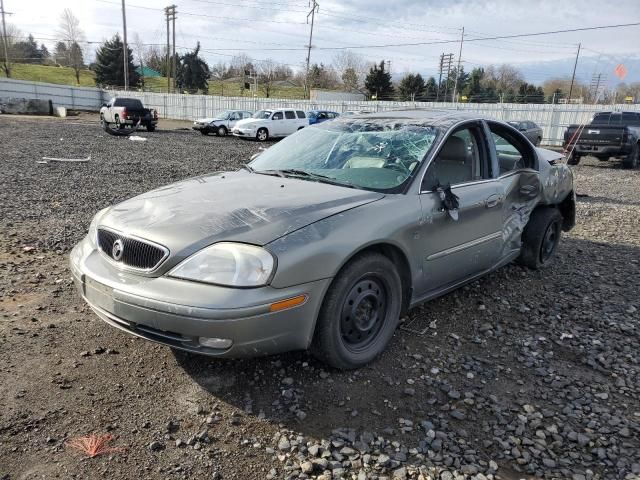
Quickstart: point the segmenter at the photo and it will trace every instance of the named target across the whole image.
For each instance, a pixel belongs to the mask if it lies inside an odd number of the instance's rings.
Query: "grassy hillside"
[[[76,81],[74,69],[67,67],[60,67],[44,65],[28,64],[12,64],[11,78],[20,80],[34,81],[75,86],[78,85]],[[91,87],[95,86],[94,73],[89,70],[82,70],[80,73],[80,86],[84,86]],[[5,76],[3,71],[1,76]]]
[[[19,80],[35,81],[66,85],[77,85],[73,68],[46,65],[26,64],[12,64],[12,78]],[[241,84],[237,81],[228,81],[210,80],[209,85],[209,94],[213,95],[236,96],[251,96],[250,92],[241,90]],[[272,88],[269,96],[273,98],[281,98],[302,99],[304,95],[303,87],[287,85],[277,85]],[[146,77],[144,90],[156,92],[167,92],[167,77],[158,77],[152,78]],[[95,87],[95,76],[93,71],[83,69],[80,74],[80,86]],[[259,87],[258,92],[258,97],[265,97],[264,90]],[[0,76],[4,76],[3,72]]]

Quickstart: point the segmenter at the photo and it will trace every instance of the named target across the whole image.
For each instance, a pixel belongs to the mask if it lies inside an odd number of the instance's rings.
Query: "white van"
[[[270,138],[285,137],[309,125],[309,121],[304,111],[291,109],[265,109],[257,112],[249,119],[244,119],[237,122],[232,130],[232,134],[239,137],[254,138],[262,142]]]

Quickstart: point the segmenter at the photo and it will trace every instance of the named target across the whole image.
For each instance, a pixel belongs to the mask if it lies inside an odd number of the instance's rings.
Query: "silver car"
[[[129,333],[187,351],[219,357],[252,356],[308,348],[330,365],[347,370],[371,362],[390,342],[401,317],[413,307],[448,292],[514,260],[535,269],[551,261],[563,231],[574,227],[575,203],[571,170],[559,161],[560,154],[534,147],[518,130],[501,122],[463,114],[413,110],[361,115],[306,128],[265,150],[242,170],[193,178],[152,191],[98,212],[86,236],[71,253],[71,269],[81,295],[102,320]]]
[[[217,113],[212,117],[198,119],[194,121],[192,128],[198,131],[203,135],[214,133],[218,136],[226,136],[235,126],[237,122],[243,119],[251,118],[252,114],[251,112],[238,110],[230,110]]]

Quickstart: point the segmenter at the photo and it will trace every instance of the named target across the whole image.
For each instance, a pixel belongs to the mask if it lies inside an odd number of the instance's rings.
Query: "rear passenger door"
[[[284,112],[285,116],[285,125],[286,130],[284,134],[287,135],[294,133],[298,128],[298,123],[295,111],[291,110],[287,110]]]
[[[422,252],[424,279],[422,296],[445,289],[492,268],[497,262],[502,242],[499,185],[493,176],[491,157],[483,122],[470,122],[452,132],[442,145],[427,169],[423,178],[420,197],[423,215],[420,237],[422,244]],[[456,220],[445,208],[436,187],[450,186],[459,203]]]
[[[309,120],[307,116],[304,111],[298,110],[296,113],[298,121],[298,127],[304,127],[309,125]]]

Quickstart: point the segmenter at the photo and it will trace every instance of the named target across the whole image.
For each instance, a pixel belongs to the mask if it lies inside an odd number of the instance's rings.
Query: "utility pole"
[[[8,43],[6,34],[5,13],[4,7],[3,0],[0,0],[0,12],[2,16],[3,37],[4,57],[4,68],[7,78],[10,78],[11,71],[10,66],[8,54]]]
[[[305,99],[309,97],[310,92],[308,83],[309,77],[310,59],[312,44],[312,40],[314,23],[315,13],[319,10],[319,5],[316,0],[311,0],[309,3],[310,10],[307,16],[307,23],[309,23],[309,16],[311,16],[311,21],[310,34],[308,48],[308,52],[306,60],[305,89]]]
[[[572,77],[570,87],[568,98],[568,102],[570,105],[571,101],[571,97],[575,79],[575,74],[579,56],[581,47],[581,43],[579,43],[578,46],[576,57],[574,65]]]
[[[591,80],[590,91],[593,100],[593,104],[597,104],[599,100],[601,91],[600,93],[601,86],[606,80],[606,75],[601,73],[593,75]]]
[[[176,49],[175,41],[176,33],[175,29],[176,13],[176,6],[172,5],[173,9],[172,22],[172,53],[173,75],[173,92],[176,93],[177,75],[177,66],[175,49]]]
[[[166,18],[167,34],[166,68],[167,80],[167,93],[171,93],[171,78],[173,73],[174,81],[174,92],[175,90],[175,65],[172,69],[172,66],[175,62],[175,29],[176,9],[176,5],[172,5],[164,8]],[[170,21],[173,20],[173,54],[171,57],[170,34]]]
[[[454,84],[453,99],[451,99],[455,102],[457,102],[457,93],[458,79],[460,75],[460,71],[461,57],[462,50],[464,37],[464,27],[462,27],[462,31],[461,36],[459,53],[457,65],[456,76]]]
[[[126,19],[125,0],[122,0],[122,6],[123,28],[123,60],[124,82],[124,90],[127,91],[129,86],[128,73],[128,57],[127,36]]]
[[[453,53],[446,54],[442,53],[440,60],[439,86],[438,89],[438,95],[441,88],[441,83],[443,74],[446,69],[445,89],[443,101],[447,102],[447,98],[449,79],[450,73],[453,60]]]

